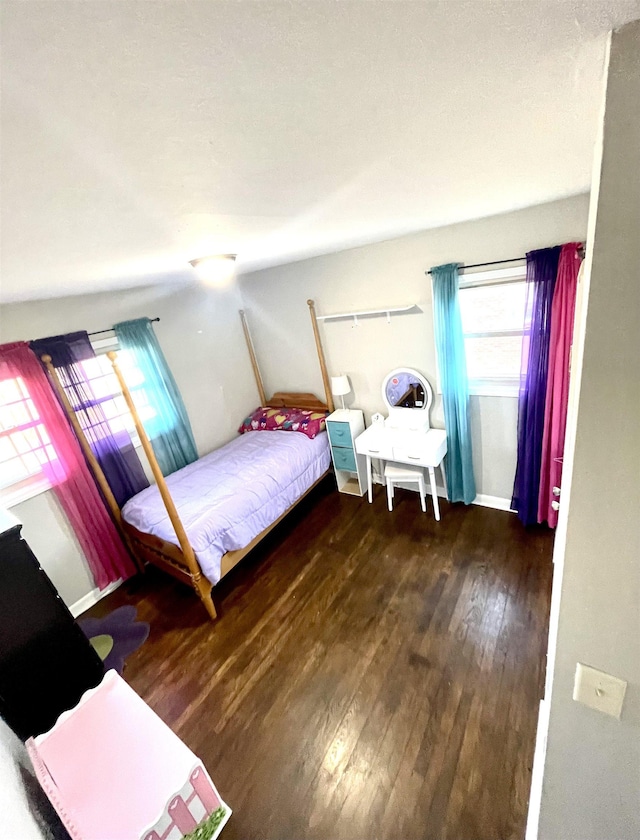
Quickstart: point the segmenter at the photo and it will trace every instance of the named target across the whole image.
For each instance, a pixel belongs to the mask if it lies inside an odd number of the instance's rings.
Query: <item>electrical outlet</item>
[[[578,662],[576,669],[573,696],[574,700],[599,711],[619,719],[620,717],[627,686],[627,682],[618,678]]]

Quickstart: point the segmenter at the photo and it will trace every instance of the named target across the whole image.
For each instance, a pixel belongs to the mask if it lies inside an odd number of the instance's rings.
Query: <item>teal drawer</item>
[[[355,456],[353,450],[348,448],[334,447],[332,450],[335,468],[341,470],[356,471],[356,465]]]
[[[327,423],[329,437],[332,444],[339,446],[348,447],[352,446],[350,427],[349,423],[337,421]]]

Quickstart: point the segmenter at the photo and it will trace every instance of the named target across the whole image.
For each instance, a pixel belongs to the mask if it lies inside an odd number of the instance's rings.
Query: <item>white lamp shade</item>
[[[349,394],[351,391],[349,380],[347,375],[338,375],[340,376],[331,377],[331,391],[334,396],[343,396]]]

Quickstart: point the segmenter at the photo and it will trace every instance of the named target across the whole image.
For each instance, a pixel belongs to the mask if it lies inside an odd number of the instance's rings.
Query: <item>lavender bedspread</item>
[[[289,431],[255,431],[240,436],[224,446],[170,475],[166,480],[191,544],[204,574],[214,585],[221,577],[221,556],[228,551],[245,547],[300,497],[329,467],[330,455],[326,431],[312,440],[301,433]],[[140,492],[126,503],[122,511],[123,518],[140,531],[152,534],[177,545],[178,541],[156,487],[152,486]]]

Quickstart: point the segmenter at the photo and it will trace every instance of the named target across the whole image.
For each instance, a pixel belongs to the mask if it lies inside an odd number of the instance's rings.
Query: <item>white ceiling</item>
[[[436,2],[330,2],[218,2],[214,0],[113,0],[109,2],[4,0],[1,13],[2,109],[2,199],[0,285],[3,300],[26,299],[147,283],[185,275],[187,259],[208,253],[237,252],[242,271],[538,203],[588,190],[598,120],[607,30],[640,16],[640,0],[483,0]]]

